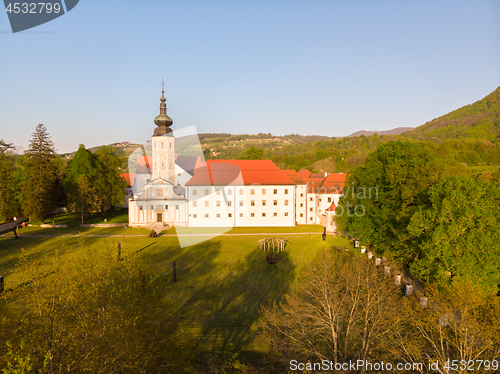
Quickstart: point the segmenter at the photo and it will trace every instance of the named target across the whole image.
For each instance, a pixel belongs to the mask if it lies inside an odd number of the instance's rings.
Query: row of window
[[[168,205],[157,205],[155,209],[153,205],[151,205],[150,208],[150,210],[164,210],[168,210]],[[144,206],[140,205],[139,208],[140,211],[142,211]],[[178,210],[179,210],[179,205],[175,205],[175,209]]]
[[[262,200],[261,204],[263,205],[261,206],[267,206],[267,202],[266,200]],[[273,206],[277,206],[278,204],[278,200],[273,200]],[[288,200],[284,200],[284,205],[286,206],[290,205]],[[219,207],[221,206],[221,201],[216,201],[216,206]],[[244,206],[244,201],[240,200],[239,202],[239,206]],[[251,206],[255,206],[255,200],[251,200],[250,203]],[[193,207],[198,207],[197,202],[198,201],[193,201]],[[209,207],[209,201],[205,201],[204,204],[205,207]],[[233,201],[229,200],[227,206],[232,206],[232,202]]]
[[[165,163],[163,162],[161,162],[161,168],[165,168]],[[157,164],[158,163],[154,162],[154,168],[157,168]],[[172,168],[172,163],[168,164],[171,165],[168,167]]]
[[[164,148],[165,145],[164,142],[159,143],[161,144],[161,148]],[[169,149],[172,149],[172,144],[170,141],[169,145]],[[156,148],[156,143],[154,143],[154,148]]]
[[[277,217],[279,213],[275,212],[273,213],[273,217]],[[216,217],[217,218],[221,218],[221,214],[217,212]],[[209,214],[205,214],[204,217],[206,218],[210,218],[210,216]],[[255,213],[250,213],[250,217],[255,217]],[[287,217],[288,217],[288,212],[284,212],[284,216]],[[228,213],[228,217],[231,218],[232,218],[232,213]],[[266,217],[266,213],[261,213],[262,217]],[[239,213],[239,217],[243,217],[243,213]],[[197,218],[197,214],[193,214],[193,218]]]
[[[197,196],[198,194],[198,189],[194,189],[192,190],[193,196]],[[204,189],[204,195],[206,196],[210,194],[210,189]],[[216,189],[216,195],[221,195],[221,189]],[[239,189],[239,195],[243,195],[244,193],[244,189]],[[273,194],[276,195],[278,194],[278,189],[273,189]],[[232,189],[228,189],[227,192],[228,195],[232,195]],[[250,192],[251,195],[255,195],[255,189],[251,189]],[[262,194],[266,196],[266,189],[262,189]],[[289,193],[289,189],[285,189],[284,191],[285,195]]]

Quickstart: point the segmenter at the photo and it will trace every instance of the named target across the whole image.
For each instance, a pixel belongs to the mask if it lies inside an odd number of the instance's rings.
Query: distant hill
[[[135,143],[126,142],[122,142],[118,143],[114,143],[107,145],[117,149],[117,154],[127,156],[136,149],[136,148],[141,145]],[[75,151],[66,153],[60,154],[61,157],[68,160],[72,158],[76,152],[76,149]],[[96,146],[89,148],[88,149],[93,153],[99,149],[101,147],[105,145],[100,145],[102,146]]]
[[[379,135],[398,135],[413,129],[412,127],[400,127],[389,130],[379,131],[366,131],[364,130],[358,131],[348,136],[351,137],[360,136],[362,135],[367,136],[371,136],[376,134]]]
[[[497,89],[482,99],[472,104],[467,105],[426,123],[402,134],[404,136],[419,140],[425,140],[441,142],[448,139],[484,139],[492,141],[496,138],[500,136],[500,86]]]

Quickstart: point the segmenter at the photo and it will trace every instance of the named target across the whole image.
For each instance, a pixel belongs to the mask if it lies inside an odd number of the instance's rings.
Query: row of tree
[[[365,163],[350,174],[337,210],[337,223],[340,231],[360,239],[380,255],[390,256],[401,265],[409,267],[413,275],[429,283],[444,285],[452,281],[470,279],[481,285],[485,293],[496,293],[500,278],[500,185],[497,181],[499,173],[494,174],[488,183],[479,178],[449,175],[453,173],[443,161],[429,150],[411,142],[388,142],[378,147],[376,151],[369,155]]]
[[[87,150],[82,144],[78,151],[66,166],[56,152],[54,145],[44,125],[39,124],[33,134],[28,148],[23,155],[16,155],[12,145],[1,141],[0,146],[0,222],[6,221],[21,213],[32,219],[39,220],[53,219],[55,210],[58,206],[67,205],[71,210],[81,212],[83,218],[90,211],[103,211],[108,208],[120,208],[125,198],[124,189],[127,185],[124,179],[120,175],[120,169],[121,161],[111,147],[101,147],[94,154]]]
[[[305,372],[376,372],[465,373],[471,371],[485,373],[496,371],[500,368],[500,354],[500,297],[480,297],[472,280],[460,285],[453,283],[440,290],[433,288],[427,289],[426,304],[419,302],[421,294],[414,296],[404,296],[393,280],[364,256],[340,253],[324,252],[303,273],[308,275],[300,281],[297,288],[280,303],[269,307],[263,307],[260,328],[263,338],[269,345],[269,372],[285,372],[301,369]]]

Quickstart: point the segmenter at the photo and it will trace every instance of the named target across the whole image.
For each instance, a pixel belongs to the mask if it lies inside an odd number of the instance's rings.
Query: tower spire
[[[162,95],[160,99],[161,103],[160,104],[160,114],[156,117],[154,121],[157,126],[154,132],[154,136],[164,135],[173,131],[169,128],[173,123],[172,119],[167,115],[166,99],[164,95],[164,81],[162,77]]]

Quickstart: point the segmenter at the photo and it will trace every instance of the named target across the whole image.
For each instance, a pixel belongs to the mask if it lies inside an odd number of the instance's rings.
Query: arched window
[[[172,143],[169,143],[169,148],[172,149]]]
[[[163,168],[165,167],[165,166],[163,162],[161,164],[162,169]]]
[[[164,144],[165,143],[161,142],[161,148],[164,148]]]

